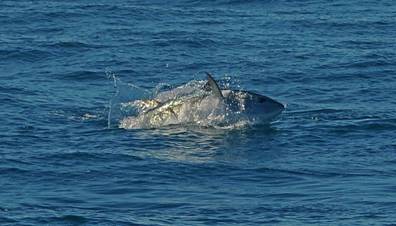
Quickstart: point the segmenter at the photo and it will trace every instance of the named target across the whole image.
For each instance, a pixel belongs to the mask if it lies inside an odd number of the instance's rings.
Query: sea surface
[[[278,0],[216,0],[136,1],[132,0],[54,1],[0,0],[0,225],[395,225],[396,218],[396,2],[391,0],[309,1]],[[178,125],[147,129],[122,129],[115,123],[109,123],[110,102],[119,90],[114,85],[113,78],[146,90],[153,90],[160,84],[178,86],[193,81],[205,81],[205,71],[211,72],[221,85],[253,91],[274,98],[287,106],[280,119],[272,124],[225,128]]]

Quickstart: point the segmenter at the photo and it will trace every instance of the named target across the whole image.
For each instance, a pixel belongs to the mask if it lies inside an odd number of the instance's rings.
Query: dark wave
[[[111,161],[112,158],[117,159],[123,159],[131,161],[139,161],[144,160],[141,158],[136,156],[121,154],[120,152],[119,154],[115,153],[98,153],[76,152],[72,152],[70,153],[56,153],[45,156],[45,158],[52,161],[62,160],[66,160],[87,161]]]
[[[1,166],[0,171],[2,174],[11,175],[20,174],[18,175],[24,174],[29,175],[31,174],[29,169],[23,169],[15,167],[2,167]]]
[[[8,86],[0,85],[0,93],[6,94],[17,95],[38,95],[38,92],[33,90],[29,90],[25,88],[13,87]]]
[[[48,223],[56,222],[60,223],[61,222],[68,224],[83,224],[88,222],[88,219],[82,216],[76,215],[62,215],[62,216],[50,218],[48,219]]]
[[[106,46],[98,44],[90,44],[82,42],[76,41],[61,41],[63,42],[58,42],[51,44],[45,45],[48,47],[58,48],[73,49],[94,49],[106,47]]]
[[[210,39],[202,39],[194,38],[192,39],[187,37],[184,39],[179,39],[181,38],[175,39],[170,39],[162,40],[160,39],[152,41],[152,44],[156,46],[162,47],[175,46],[183,46],[189,48],[199,48],[210,47],[217,44],[217,42]]]
[[[50,52],[45,50],[33,49],[16,49],[12,50],[2,50],[1,54],[0,55],[0,59],[8,61],[19,61],[24,62],[35,63],[49,59],[49,58],[54,56],[54,54]]]

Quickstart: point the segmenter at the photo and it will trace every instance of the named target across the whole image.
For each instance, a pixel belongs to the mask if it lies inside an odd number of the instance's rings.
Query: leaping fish
[[[163,102],[157,99],[141,100],[136,100],[128,104],[138,109],[138,116],[131,116],[123,119],[120,123],[120,128],[149,128],[175,124],[194,123],[200,125],[208,125],[208,122],[220,124],[232,123],[242,119],[262,123],[268,123],[276,119],[282,112],[285,108],[283,104],[269,97],[248,91],[225,89],[221,90],[218,84],[210,73],[207,73],[207,81],[200,92],[195,95],[186,95],[172,98]]]

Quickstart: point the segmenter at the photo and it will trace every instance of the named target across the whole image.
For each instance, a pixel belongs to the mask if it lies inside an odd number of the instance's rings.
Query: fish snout
[[[279,108],[280,113],[281,112],[285,109],[285,106],[281,103],[277,101],[274,101],[274,105],[275,105],[278,110]]]
[[[276,115],[277,115],[283,112],[285,108],[285,106],[281,103],[273,99],[269,98],[268,97],[269,101],[269,105],[270,105],[269,109],[271,109],[271,113],[272,112]]]

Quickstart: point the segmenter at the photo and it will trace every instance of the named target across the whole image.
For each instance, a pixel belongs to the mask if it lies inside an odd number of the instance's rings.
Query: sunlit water
[[[305,225],[309,224],[330,225],[393,224],[396,220],[396,112],[396,55],[395,30],[396,4],[392,1],[150,1],[145,3],[136,1],[14,1],[2,0],[0,6],[0,225],[7,225],[225,225]],[[141,92],[124,92],[123,98],[127,99],[150,95],[156,88],[167,86],[176,87],[193,80],[205,80],[204,70],[213,73],[222,85],[255,92],[272,97],[288,106],[279,120],[273,124],[224,128],[190,125],[176,125],[147,129],[123,129],[108,115],[116,93],[112,75],[135,87],[140,87]],[[115,117],[123,115],[119,110]]]

